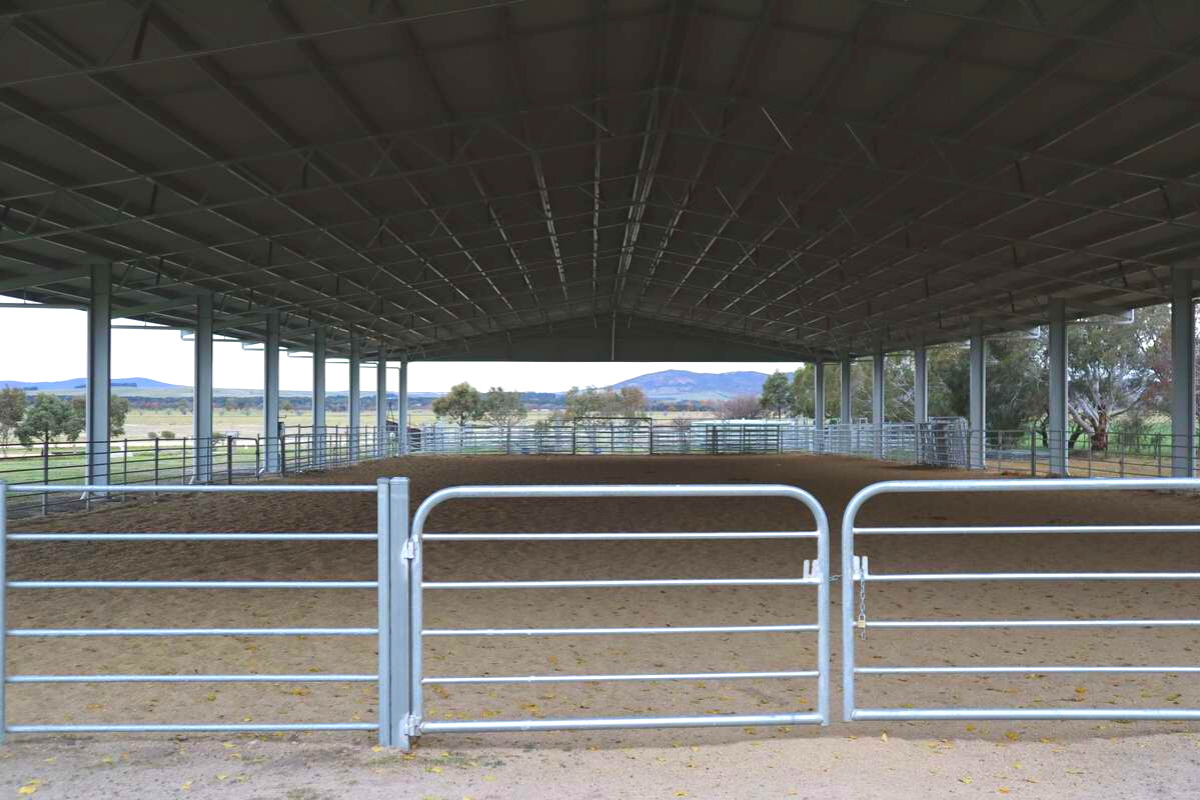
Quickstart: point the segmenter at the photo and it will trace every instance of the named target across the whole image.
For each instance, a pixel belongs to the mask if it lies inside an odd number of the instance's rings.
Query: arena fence
[[[883,582],[962,582],[1199,581],[1200,572],[1041,572],[915,573],[873,572],[867,557],[855,555],[855,537],[952,534],[977,536],[1047,534],[1072,535],[1107,534],[1151,535],[1156,534],[1200,533],[1200,525],[1127,524],[1113,525],[954,526],[860,527],[856,522],[859,511],[869,500],[884,495],[905,493],[1086,492],[1142,490],[1185,490],[1193,492],[1200,488],[1200,479],[1065,479],[892,481],[874,484],[860,491],[847,506],[842,523],[842,575],[843,715],[845,720],[1016,719],[1200,720],[1199,708],[1123,708],[1111,706],[1072,709],[951,707],[947,708],[861,708],[856,705],[855,683],[858,676],[928,676],[931,680],[946,674],[1032,674],[1121,673],[1200,674],[1200,666],[1045,665],[1007,666],[858,666],[855,653],[855,639],[874,629],[933,630],[1050,628],[1200,628],[1200,619],[1123,619],[1119,618],[1059,619],[877,619],[867,615],[868,584]]]
[[[405,551],[411,600],[409,689],[407,698],[394,703],[395,723],[407,711],[407,724],[392,737],[395,742],[407,746],[407,738],[429,733],[469,733],[500,731],[829,724],[829,543],[827,518],[821,505],[810,493],[789,485],[659,485],[621,486],[577,486],[464,486],[439,490],[423,502],[414,515],[410,545]],[[814,617],[796,624],[675,627],[468,629],[426,629],[423,622],[423,596],[426,591],[532,589],[614,589],[638,587],[724,587],[729,586],[778,586],[815,587]],[[551,636],[791,633],[816,633],[818,662],[811,669],[773,672],[719,672],[505,676],[435,676],[425,674],[422,655],[425,637],[538,637]],[[508,581],[425,581],[423,577],[423,550],[427,542],[466,541],[620,541],[661,540],[815,539],[816,559],[799,562],[800,575],[788,578],[622,579]],[[816,679],[818,689],[816,711],[661,717],[604,717],[548,719],[432,721],[423,719],[423,688],[429,685],[473,683],[477,684],[760,679]],[[572,498],[623,499],[639,497],[668,498],[726,497],[737,498],[779,497],[796,501],[812,513],[814,528],[785,532],[432,533],[425,530],[429,514],[446,502],[463,499]]]
[[[386,700],[390,665],[390,611],[392,534],[403,542],[407,529],[407,481],[402,479],[370,485],[192,486],[124,487],[129,492],[207,493],[376,494],[378,526],[377,532],[195,533],[7,533],[6,512],[8,493],[43,492],[106,492],[110,486],[53,486],[0,484],[0,629],[10,638],[170,637],[197,636],[366,636],[379,638],[379,669],[373,674],[43,674],[7,675],[4,636],[0,636],[0,742],[4,733],[226,732],[380,730],[382,743],[390,725]],[[285,682],[363,682],[380,684],[380,717],[378,722],[237,723],[7,724],[5,690],[7,685],[39,683],[178,683]],[[379,577],[369,581],[9,580],[5,566],[6,549],[11,542],[132,542],[150,543],[200,541],[241,542],[281,542],[314,541],[337,542],[377,541]],[[8,628],[5,607],[6,590],[104,590],[370,590],[378,593],[379,625],[373,628],[145,628]],[[405,523],[398,530],[391,527],[394,506]]]

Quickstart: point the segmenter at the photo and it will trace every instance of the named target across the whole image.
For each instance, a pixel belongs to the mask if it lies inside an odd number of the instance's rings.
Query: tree
[[[1161,351],[1163,339],[1169,324],[1169,311],[1165,305],[1138,310],[1132,323],[1103,320],[1074,326],[1069,331],[1068,383],[1069,389],[1068,413],[1071,423],[1078,427],[1071,440],[1085,433],[1090,437],[1092,450],[1107,450],[1109,430],[1113,420],[1134,410],[1153,397],[1160,378],[1153,366],[1155,354]]]
[[[85,421],[83,416],[77,414],[73,404],[55,395],[47,393],[40,393],[26,410],[22,419],[15,431],[17,437],[23,446],[29,447],[34,443],[47,444],[61,437],[73,442],[78,438],[84,427]]]
[[[760,397],[760,404],[763,409],[780,419],[792,404],[792,391],[786,375],[777,370],[763,383],[762,393]]]
[[[814,370],[812,365],[804,364],[794,372],[790,389],[790,414],[795,417],[808,417],[817,418],[817,411],[814,407],[815,394],[814,379]]]
[[[727,420],[734,419],[755,419],[762,415],[763,407],[758,396],[750,395],[742,395],[729,398],[721,402],[717,410],[718,418]]]
[[[643,417],[648,403],[646,396],[639,387],[623,387],[618,393],[606,388],[602,390],[591,387],[582,390],[577,387],[573,387],[566,393],[564,417],[588,424],[595,419],[619,417],[632,420]]]
[[[130,402],[126,397],[115,395],[110,395],[109,408],[109,439],[120,437],[125,434],[125,423],[130,407]],[[86,401],[81,397],[77,397],[72,400],[73,409],[80,419],[86,420]]]
[[[510,428],[525,419],[528,414],[528,410],[522,402],[520,392],[505,392],[502,387],[493,387],[482,397],[482,416],[491,424],[497,427]]]
[[[10,387],[0,390],[0,445],[8,444],[13,434],[24,416],[26,405],[26,396],[24,390],[16,387]]]
[[[456,421],[459,426],[465,426],[467,422],[479,419],[484,414],[483,399],[480,393],[466,381],[452,387],[447,394],[434,400],[432,404],[432,410],[438,418],[446,418]]]
[[[626,386],[621,389],[617,396],[617,405],[621,416],[632,419],[644,416],[648,403],[646,396],[642,389],[632,386]]]

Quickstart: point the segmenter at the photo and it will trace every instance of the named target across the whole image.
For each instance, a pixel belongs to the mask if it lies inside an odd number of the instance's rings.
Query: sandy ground
[[[0,792],[33,787],[38,797],[153,796],[237,796],[307,800],[329,797],[777,797],[1021,796],[1026,797],[1179,797],[1200,793],[1200,725],[1169,723],[940,723],[836,724],[828,729],[716,729],[427,737],[412,757],[372,749],[370,734],[209,737],[17,737],[0,752]],[[360,467],[303,480],[371,483],[377,475],[410,475],[415,502],[441,486],[470,483],[779,482],[803,486],[823,501],[836,531],[839,513],[856,489],[875,480],[955,475],[841,458],[767,457],[421,458]],[[522,627],[794,623],[815,621],[812,588],[762,588],[426,592],[427,627]],[[424,650],[429,675],[796,670],[813,665],[815,636],[803,633],[773,635],[431,639]],[[208,721],[371,721],[376,708],[372,684],[152,684],[16,685],[9,688],[9,722]],[[812,542],[442,543],[427,545],[427,580],[641,577],[793,577],[813,550]],[[373,626],[374,595],[365,591],[10,591],[9,626]],[[367,579],[375,576],[371,544],[111,544],[13,544],[8,575],[13,579]],[[771,712],[812,708],[815,680],[433,686],[425,695],[429,719]],[[9,640],[9,671],[14,672],[374,672],[375,648],[371,638],[257,638]],[[876,571],[1187,570],[1200,563],[1200,537],[1158,535],[1069,537],[874,537],[860,543]],[[1196,664],[1196,629],[876,632],[858,646],[862,664]],[[873,584],[867,594],[870,618],[1200,617],[1195,583],[1094,583],[1064,584]],[[686,500],[456,502],[434,513],[433,530],[794,530],[811,524],[805,510],[787,501]],[[1070,707],[1199,705],[1200,676],[1016,675],[859,678],[859,705]],[[373,496],[183,497],[19,524],[21,530],[115,531],[374,530]],[[1200,503],[1194,496],[1110,494],[892,496],[867,506],[864,524],[1196,521]]]

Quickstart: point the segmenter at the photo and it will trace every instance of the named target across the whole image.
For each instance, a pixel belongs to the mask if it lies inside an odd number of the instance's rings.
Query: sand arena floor
[[[283,782],[296,778],[279,764],[331,761],[297,786],[321,786],[346,769],[366,793],[394,778],[439,796],[541,796],[537,774],[564,752],[563,782],[584,797],[610,794],[594,772],[633,767],[624,760],[583,767],[602,752],[645,754],[637,772],[648,795],[656,794],[655,775],[684,788],[697,777],[695,759],[718,770],[684,792],[693,796],[737,796],[738,763],[758,763],[763,791],[823,790],[824,798],[856,784],[860,796],[885,796],[902,784],[917,792],[944,780],[947,794],[1004,793],[1066,797],[1101,780],[1126,796],[1171,796],[1183,786],[1200,787],[1197,741],[1185,723],[976,723],[930,722],[755,730],[715,729],[427,737],[411,759],[369,753],[370,733],[188,738],[187,746],[164,737],[23,738],[1,751],[18,782],[37,779],[43,796],[73,796],[73,755],[85,761],[101,750],[145,755],[147,772],[115,771],[129,782],[161,770],[165,787],[190,769],[212,772],[187,787],[195,795],[237,779],[261,787],[274,766]],[[856,490],[879,479],[968,476],[831,457],[419,457],[302,477],[301,482],[370,483],[379,475],[411,476],[414,505],[437,488],[457,484],[721,482],[793,483],[815,493],[830,515],[835,563],[840,512]],[[813,588],[743,588],[507,590],[426,592],[426,627],[675,626],[815,622]],[[430,639],[424,649],[428,675],[797,670],[814,664],[815,634]],[[279,722],[372,720],[376,709],[373,684],[19,684],[9,688],[9,722]],[[729,542],[428,543],[426,580],[738,577],[794,577],[815,548],[811,541]],[[9,592],[9,627],[266,627],[374,625],[374,593],[367,591],[21,591]],[[376,573],[373,543],[12,544],[9,579],[373,579]],[[744,713],[810,709],[816,701],[814,679],[432,686],[425,692],[428,719]],[[196,638],[184,639],[9,639],[11,673],[375,672],[375,640],[368,638]],[[1197,664],[1200,631],[1188,627],[1085,630],[874,631],[858,647],[863,665]],[[873,583],[867,599],[871,618],[1200,618],[1200,594],[1195,583]],[[875,571],[1195,570],[1200,562],[1200,536],[868,537],[859,544]],[[797,530],[812,524],[803,508],[785,500],[455,501],[433,514],[431,531]],[[860,677],[859,705],[1064,707],[1200,705],[1200,675],[1037,675]],[[177,497],[12,524],[22,531],[372,531],[376,521],[373,495]],[[862,524],[1044,524],[1056,522],[1196,522],[1200,498],[1132,493],[892,496],[868,504]],[[181,750],[219,761],[256,743],[262,756],[257,768],[193,767]],[[896,747],[838,755],[836,750],[861,739]],[[841,758],[863,760],[855,784],[840,780]],[[838,632],[834,629],[834,712],[839,712]],[[789,745],[804,742],[805,764],[791,763]],[[993,749],[1034,747],[1018,761]]]

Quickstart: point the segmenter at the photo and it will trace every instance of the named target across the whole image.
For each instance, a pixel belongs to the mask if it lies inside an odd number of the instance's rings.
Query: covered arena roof
[[[204,0],[14,0],[0,19],[0,292],[51,304],[87,302],[90,264],[113,263],[115,314],[161,323],[190,323],[197,293],[214,291],[218,332],[251,339],[264,336],[264,311],[280,310],[284,345],[306,348],[317,325],[331,330],[331,351],[344,352],[352,331],[412,359],[680,360],[803,359],[964,339],[974,319],[993,332],[1043,322],[1049,297],[1065,298],[1074,317],[1168,301],[1170,269],[1200,254],[1200,17],[1193,3],[1162,0],[530,0],[524,3],[471,0]]]

